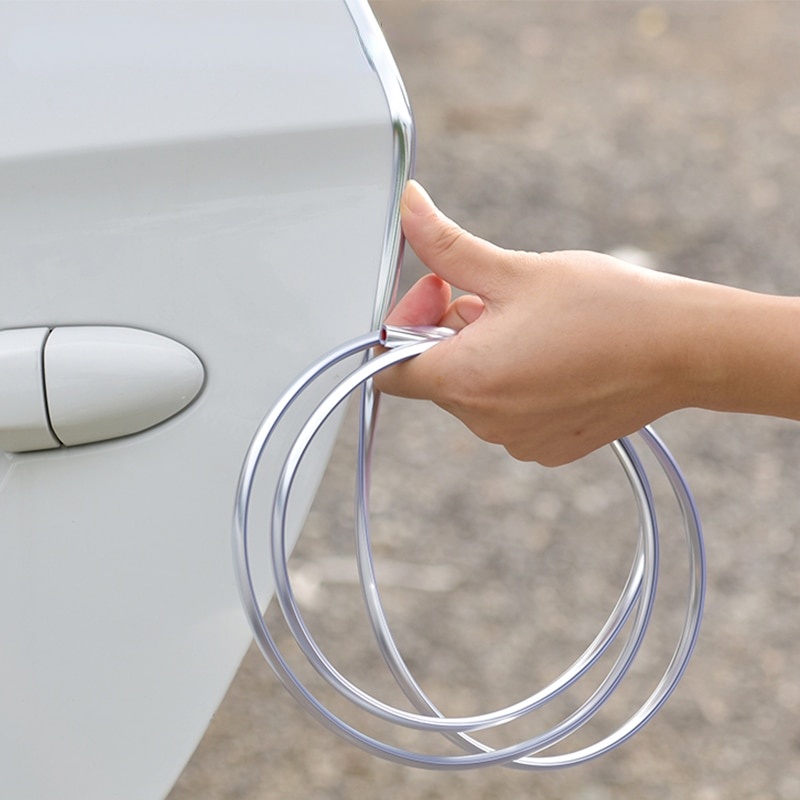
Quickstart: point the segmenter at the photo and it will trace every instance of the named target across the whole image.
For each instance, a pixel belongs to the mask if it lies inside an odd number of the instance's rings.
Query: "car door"
[[[408,161],[410,118],[395,116],[400,87],[376,25],[361,0],[265,0],[239,3],[45,3],[0,5],[0,408],[0,751],[0,795],[19,799],[158,798],[165,795],[201,736],[251,639],[237,598],[230,558],[230,520],[240,462],[253,431],[273,400],[298,371],[332,344],[368,330],[382,315],[393,290],[398,251],[397,204]],[[297,530],[326,460],[332,430],[310,459],[293,528]]]

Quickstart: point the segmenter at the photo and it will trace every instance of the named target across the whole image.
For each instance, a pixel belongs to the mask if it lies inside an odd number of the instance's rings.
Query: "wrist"
[[[762,414],[800,419],[800,302],[797,298],[766,295],[730,287],[692,281],[685,309],[687,319],[684,332],[687,350],[686,372],[688,391],[686,404],[717,411]]]

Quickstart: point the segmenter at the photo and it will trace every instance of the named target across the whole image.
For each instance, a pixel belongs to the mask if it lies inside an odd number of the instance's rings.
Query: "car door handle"
[[[172,417],[189,405],[199,394],[205,379],[204,365],[193,351],[168,337],[135,328],[110,326],[68,326],[13,329],[0,331],[0,451],[15,452],[44,450],[112,439],[146,430]]]

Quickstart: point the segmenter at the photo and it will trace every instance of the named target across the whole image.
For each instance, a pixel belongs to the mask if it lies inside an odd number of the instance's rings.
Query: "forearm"
[[[758,414],[800,419],[800,298],[765,295],[713,284],[698,284],[686,300],[695,318],[690,349],[695,399],[689,404],[713,410]]]

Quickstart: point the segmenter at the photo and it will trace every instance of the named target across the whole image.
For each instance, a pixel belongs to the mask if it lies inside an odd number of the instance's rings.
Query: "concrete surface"
[[[618,250],[658,268],[766,291],[797,294],[800,282],[800,46],[800,4],[787,2],[405,2],[385,0],[374,4],[406,81],[419,122],[418,176],[449,214],[477,233],[514,248]],[[800,799],[800,560],[798,495],[800,427],[788,422],[685,411],[657,424],[689,477],[703,515],[708,546],[709,592],[700,645],[679,689],[648,727],[622,748],[584,767],[548,773],[522,773],[501,768],[457,773],[435,773],[403,768],[366,756],[324,730],[294,704],[256,653],[251,653],[170,800],[287,800],[480,798],[770,800]],[[608,451],[555,471],[515,463],[430,406],[405,401],[385,403],[374,489],[376,537],[386,604],[403,652],[429,692],[450,713],[473,713],[529,695],[568,664],[596,632],[625,577],[634,539],[630,501]],[[387,699],[396,699],[368,639],[352,571],[348,569],[352,436],[345,430],[294,560],[313,628],[343,671]],[[669,656],[681,620],[686,564],[673,514],[664,525],[663,594],[641,664],[596,736],[649,692]],[[405,283],[419,275],[419,265],[409,258]]]

